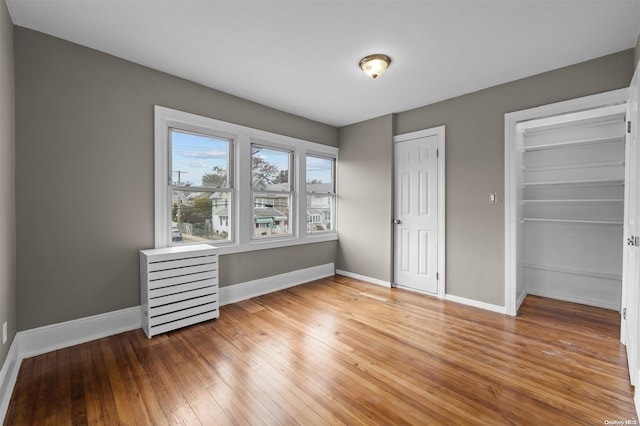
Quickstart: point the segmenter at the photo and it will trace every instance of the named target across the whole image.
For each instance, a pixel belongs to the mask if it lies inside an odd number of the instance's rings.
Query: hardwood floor
[[[519,317],[513,318],[401,290],[387,289],[336,276],[221,308],[220,319],[148,339],[140,329],[24,360],[5,421],[5,425],[126,424],[137,425],[288,424],[494,424],[603,424],[607,420],[637,419],[627,373],[624,347],[619,342],[619,320],[616,312],[530,296],[526,299]]]

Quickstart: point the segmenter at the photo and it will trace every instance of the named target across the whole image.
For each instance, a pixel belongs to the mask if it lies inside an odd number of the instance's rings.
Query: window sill
[[[316,243],[323,242],[334,241],[338,240],[338,233],[330,233],[332,234],[327,234],[308,236],[301,238],[281,239],[269,241],[253,241],[247,244],[240,245],[235,244],[215,246],[215,244],[209,244],[218,248],[218,254],[223,255],[269,249],[279,248]]]

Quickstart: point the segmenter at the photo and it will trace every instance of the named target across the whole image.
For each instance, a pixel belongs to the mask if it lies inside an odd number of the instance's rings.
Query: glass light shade
[[[375,79],[385,71],[388,67],[391,61],[391,60],[388,56],[380,54],[373,54],[375,55],[370,55],[362,59],[359,64],[360,68],[369,76]]]

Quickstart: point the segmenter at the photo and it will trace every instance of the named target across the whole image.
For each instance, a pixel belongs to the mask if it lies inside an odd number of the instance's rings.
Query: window
[[[311,155],[306,155],[306,162],[307,222],[307,233],[335,232],[335,159]]]
[[[155,106],[155,147],[154,151],[155,197],[155,248],[200,243],[213,244],[224,254],[335,240],[337,239],[335,216],[336,207],[335,168],[338,152],[337,148],[242,126],[167,108]]]
[[[286,237],[292,235],[291,209],[293,196],[291,173],[293,160],[293,152],[252,144],[251,151],[252,214],[255,224],[260,226],[256,226],[252,238]]]
[[[233,174],[232,151],[233,141],[229,139],[172,128],[168,132],[171,148],[170,164],[171,217],[172,225],[172,241],[174,245],[207,242],[227,242],[232,240],[232,233],[228,219],[233,197],[233,184],[230,178]]]

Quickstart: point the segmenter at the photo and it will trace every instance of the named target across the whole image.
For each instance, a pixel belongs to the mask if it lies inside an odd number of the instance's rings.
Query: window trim
[[[305,230],[308,235],[318,236],[319,235],[331,234],[337,232],[337,157],[328,156],[318,153],[307,151],[305,157],[305,174],[306,172],[306,158],[309,157],[332,160],[332,187],[330,192],[323,193],[321,192],[308,192],[306,180],[305,178],[304,186],[305,202],[307,202],[309,196],[314,197],[328,196],[332,198],[333,202],[333,207],[332,228],[328,230],[309,232],[307,230],[307,222],[305,222]]]
[[[228,240],[215,240],[216,246],[232,244],[236,238],[233,221],[235,217],[233,213],[236,190],[234,186],[235,180],[235,136],[229,133],[216,131],[195,126],[185,126],[181,128],[171,127],[166,127],[167,141],[167,176],[168,180],[167,195],[171,200],[173,191],[185,191],[209,193],[227,193],[229,202],[227,218],[232,217]],[[184,186],[176,185],[173,180],[173,131],[185,134],[202,137],[208,137],[227,141],[227,154],[228,158],[227,165],[227,186],[223,187],[196,185]],[[173,216],[172,211],[173,207],[169,201],[169,217]]]
[[[252,228],[251,241],[262,241],[278,239],[287,239],[296,238],[296,218],[293,213],[295,212],[296,208],[295,174],[296,170],[295,164],[295,152],[291,147],[285,148],[278,146],[272,146],[262,141],[251,140],[251,145],[250,159],[251,171],[250,177],[251,185],[251,217],[253,218],[255,206],[254,204],[255,196],[260,194],[267,197],[271,194],[277,197],[287,193],[289,204],[289,210],[288,221],[289,233],[281,235],[273,235],[261,237],[256,236],[254,231],[255,227],[251,227],[253,220],[247,225]],[[254,189],[253,170],[253,146],[260,148],[285,153],[289,155],[288,162],[288,189],[282,191]]]
[[[337,223],[333,232],[324,232],[320,234],[306,234],[306,154],[334,158],[336,166],[338,159],[338,148],[235,124],[202,116],[155,105],[154,110],[154,242],[155,248],[171,247],[171,210],[167,179],[169,166],[169,128],[194,131],[198,133],[231,139],[233,143],[233,203],[229,219],[231,223],[234,237],[232,242],[216,242],[208,243],[219,248],[219,254],[226,254],[338,240]],[[285,238],[251,239],[253,229],[248,225],[252,223],[251,143],[269,148],[289,150],[293,152],[292,194],[292,235]],[[337,169],[334,174],[334,187],[337,188]],[[337,216],[337,194],[334,189]]]

